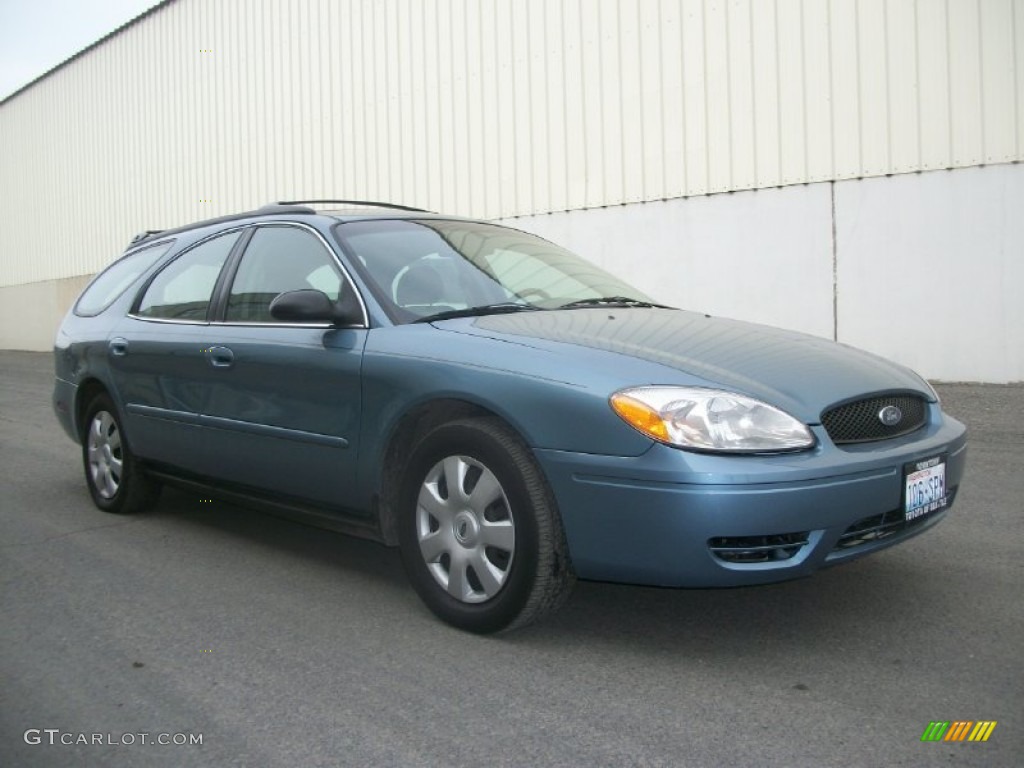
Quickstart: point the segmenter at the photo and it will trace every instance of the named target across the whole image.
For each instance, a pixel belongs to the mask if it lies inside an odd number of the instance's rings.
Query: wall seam
[[[831,212],[831,249],[832,271],[832,302],[833,324],[833,340],[838,342],[838,269],[837,236],[836,197],[836,181],[830,181]]]

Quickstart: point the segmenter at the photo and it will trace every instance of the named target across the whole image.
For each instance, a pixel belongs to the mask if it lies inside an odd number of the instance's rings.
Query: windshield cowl
[[[414,323],[426,323],[449,319],[510,313],[522,311],[536,311],[541,308],[532,305],[507,302],[503,302],[494,304],[442,311],[413,320]]]
[[[557,309],[570,309],[594,307],[617,307],[640,308],[651,308],[674,309],[669,306],[623,296],[589,298],[571,301],[557,307]]]

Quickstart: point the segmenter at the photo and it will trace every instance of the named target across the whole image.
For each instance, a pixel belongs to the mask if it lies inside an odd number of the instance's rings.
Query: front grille
[[[926,515],[907,521],[901,508],[881,514],[866,517],[850,525],[840,537],[833,551],[840,551],[880,541],[902,533],[932,520],[935,515]],[[947,508],[952,505],[957,488],[952,488],[947,491],[948,504]]]
[[[822,424],[835,444],[848,444],[883,440],[907,434],[924,426],[927,418],[927,404],[923,397],[913,395],[890,395],[871,397],[838,406],[827,411],[822,416]],[[888,406],[897,407],[903,416],[898,423],[890,426],[883,423],[879,415]]]
[[[785,561],[795,556],[808,541],[809,532],[740,537],[717,537],[709,540],[708,545],[713,555],[719,559],[729,563],[744,564]]]

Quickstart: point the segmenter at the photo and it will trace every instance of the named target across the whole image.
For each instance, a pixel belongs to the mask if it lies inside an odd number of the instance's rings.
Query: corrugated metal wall
[[[817,181],[1024,160],[1024,0],[216,0],[175,0],[0,105],[0,286],[93,272],[114,256],[133,232],[255,206],[273,199],[328,196],[390,200],[447,212],[492,218]]]

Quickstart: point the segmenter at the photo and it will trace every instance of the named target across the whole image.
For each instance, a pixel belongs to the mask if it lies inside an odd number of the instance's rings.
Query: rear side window
[[[160,271],[145,290],[135,314],[141,317],[205,322],[212,294],[222,268],[240,234],[236,231],[212,238],[186,251]]]
[[[121,258],[97,276],[83,292],[75,306],[75,314],[82,316],[94,316],[104,311],[144,272],[157,260],[167,252],[174,242],[169,241],[138,250]]]

